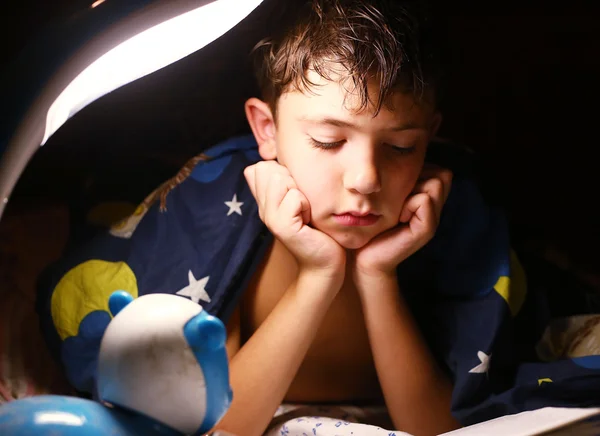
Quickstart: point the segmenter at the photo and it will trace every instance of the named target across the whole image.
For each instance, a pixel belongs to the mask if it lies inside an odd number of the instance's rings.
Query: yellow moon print
[[[136,209],[133,214],[115,224],[111,226],[110,230],[110,234],[117,237],[128,239],[133,235],[133,233],[142,219],[148,211],[148,207],[144,204],[140,204]]]
[[[494,286],[494,290],[506,301],[513,317],[517,315],[521,308],[526,298],[527,290],[527,281],[525,273],[515,252],[511,249],[510,256],[510,277],[502,275]]]
[[[110,313],[108,305],[110,295],[116,290],[124,290],[137,299],[138,291],[136,278],[130,267],[124,262],[110,262],[99,260],[90,260],[75,267],[65,274],[55,288],[51,300],[51,313],[54,324],[61,339],[65,341],[66,337],[77,336],[81,322],[89,313],[100,310]]]

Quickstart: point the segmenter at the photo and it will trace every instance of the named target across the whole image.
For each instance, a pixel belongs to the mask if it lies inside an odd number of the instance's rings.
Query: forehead
[[[329,117],[368,121],[380,121],[384,123],[406,121],[416,124],[425,124],[435,110],[427,98],[417,101],[412,93],[397,91],[390,94],[377,114],[375,106],[371,102],[377,101],[379,91],[377,82],[373,80],[369,85],[369,93],[370,101],[365,108],[359,91],[351,78],[346,75],[339,69],[331,69],[327,79],[312,70],[307,71],[307,81],[312,85],[295,87],[283,93],[278,102],[278,115],[289,117],[294,117],[299,119],[308,118]]]

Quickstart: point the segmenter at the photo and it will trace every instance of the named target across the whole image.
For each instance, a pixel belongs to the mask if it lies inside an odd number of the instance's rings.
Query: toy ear
[[[194,351],[201,350],[208,350],[212,351],[217,350],[225,346],[226,336],[226,330],[224,325],[221,320],[203,311],[188,321],[184,328],[186,340]]]
[[[128,293],[122,290],[118,290],[113,292],[109,298],[109,309],[114,318],[123,308],[133,301],[134,298]]]

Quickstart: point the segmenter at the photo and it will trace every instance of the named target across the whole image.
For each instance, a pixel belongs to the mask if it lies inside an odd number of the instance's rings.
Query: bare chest
[[[348,281],[342,288],[333,302],[286,396],[286,401],[303,402],[336,402],[377,401],[381,396],[365,326],[359,297],[352,283]],[[297,273],[296,262],[289,252],[281,245],[276,242],[270,251],[254,282],[247,291],[243,302],[242,329],[243,338],[249,338],[252,334],[268,316],[295,278]]]

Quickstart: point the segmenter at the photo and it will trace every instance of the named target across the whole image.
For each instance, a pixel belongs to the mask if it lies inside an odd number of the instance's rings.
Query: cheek
[[[336,205],[339,199],[339,183],[336,179],[335,173],[332,166],[327,163],[325,159],[320,159],[313,157],[302,162],[297,161],[287,167],[296,183],[297,187],[304,195],[310,204],[313,219],[318,220],[332,208]]]
[[[414,188],[421,171],[419,164],[409,166],[405,166],[402,168],[395,168],[392,172],[391,170],[386,188],[385,200],[389,207],[394,210],[394,212],[401,210],[405,201],[410,195]]]
[[[288,168],[297,185],[299,190],[305,195],[313,207],[324,201],[328,194],[333,188],[333,179],[329,170],[313,161],[302,167],[296,166]]]

